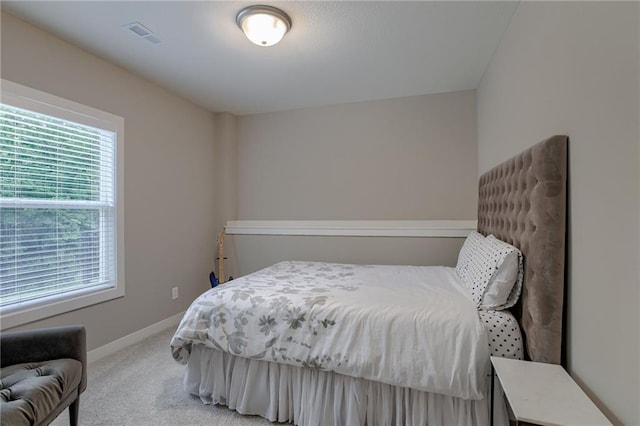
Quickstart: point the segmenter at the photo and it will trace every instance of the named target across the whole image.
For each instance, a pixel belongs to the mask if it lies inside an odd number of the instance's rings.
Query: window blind
[[[2,103],[0,107],[0,303],[2,307],[49,299],[53,297],[115,286],[116,275],[115,194],[115,160],[116,132],[98,128]]]

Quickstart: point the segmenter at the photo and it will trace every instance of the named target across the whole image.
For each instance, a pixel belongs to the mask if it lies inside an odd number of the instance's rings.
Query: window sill
[[[65,313],[125,296],[124,288],[124,284],[120,283],[117,287],[94,288],[73,293],[55,296],[47,299],[43,299],[29,303],[18,304],[3,308],[0,317],[0,329],[4,330]]]

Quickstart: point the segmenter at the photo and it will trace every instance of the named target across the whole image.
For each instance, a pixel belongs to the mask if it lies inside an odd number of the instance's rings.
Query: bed
[[[563,357],[562,330],[564,285],[567,137],[554,135],[484,174],[479,181],[478,230],[465,240],[456,268],[376,265],[350,265],[309,262],[283,262],[211,290],[196,299],[186,313],[171,342],[172,357],[186,365],[185,390],[208,404],[221,404],[244,414],[256,414],[273,421],[303,425],[452,424],[489,424],[490,405],[490,355],[524,358],[542,362],[561,363]],[[497,281],[498,268],[512,284],[492,294],[482,282]],[[513,266],[504,270],[507,258],[514,260]],[[500,259],[492,273],[494,258]]]

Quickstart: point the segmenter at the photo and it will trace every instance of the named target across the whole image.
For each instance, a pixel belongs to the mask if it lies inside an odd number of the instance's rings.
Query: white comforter
[[[187,363],[192,345],[199,344],[243,357],[332,371],[354,377],[467,399],[482,399],[489,365],[489,354],[487,336],[473,301],[459,282],[454,267],[367,266],[303,262],[283,262],[209,290],[194,301],[184,316],[171,342],[172,355],[178,362]]]

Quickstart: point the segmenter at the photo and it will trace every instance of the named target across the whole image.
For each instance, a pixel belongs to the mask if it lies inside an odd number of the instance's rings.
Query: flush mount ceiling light
[[[250,41],[259,46],[271,46],[279,42],[283,37],[291,28],[291,20],[287,14],[281,10],[271,6],[263,5],[253,5],[243,9],[236,15],[236,22]]]

